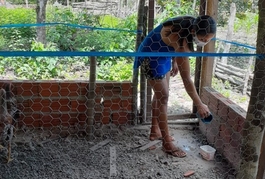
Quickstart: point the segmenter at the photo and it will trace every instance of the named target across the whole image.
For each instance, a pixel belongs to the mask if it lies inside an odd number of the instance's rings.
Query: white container
[[[204,146],[200,146],[200,153],[204,159],[209,161],[210,160],[214,160],[214,156],[216,151],[217,150],[212,147],[208,145],[202,145]]]

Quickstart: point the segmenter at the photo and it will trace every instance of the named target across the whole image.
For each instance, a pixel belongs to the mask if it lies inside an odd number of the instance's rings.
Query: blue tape
[[[67,56],[71,57],[78,56],[85,57],[93,56],[97,57],[102,56],[108,57],[112,56],[121,57],[248,57],[255,56],[258,58],[264,58],[265,56],[264,54],[241,53],[203,53],[197,52],[185,53],[163,52],[102,52],[92,51],[88,52],[76,51],[72,52],[68,51],[0,51],[0,56],[5,57],[63,57]]]
[[[38,27],[49,26],[62,25],[77,28],[87,29],[94,30],[99,30],[116,31],[132,32],[135,33],[140,33],[143,31],[131,30],[122,29],[110,28],[102,28],[90,26],[81,25],[66,23],[54,22],[56,23],[45,23],[29,24],[12,24],[0,25],[0,28],[14,28],[31,27]]]

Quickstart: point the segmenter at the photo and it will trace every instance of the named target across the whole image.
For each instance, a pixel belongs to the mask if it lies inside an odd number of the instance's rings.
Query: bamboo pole
[[[86,110],[87,116],[87,125],[86,130],[88,137],[89,140],[92,139],[93,129],[94,113],[95,99],[95,95],[96,77],[96,57],[90,57],[90,72],[89,83],[87,99],[86,106],[87,104],[87,112]]]

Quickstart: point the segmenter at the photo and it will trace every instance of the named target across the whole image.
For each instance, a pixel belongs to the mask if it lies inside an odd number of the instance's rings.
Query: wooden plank
[[[103,141],[90,148],[90,150],[94,151],[106,145],[110,142],[110,139],[107,139]]]
[[[139,149],[143,151],[144,150],[145,150],[150,147],[159,143],[163,141],[161,140],[154,140],[156,141],[152,141],[141,147]]]
[[[116,177],[117,173],[116,166],[116,148],[117,147],[114,146],[110,147],[110,177]]]
[[[172,120],[185,119],[197,118],[196,114],[194,113],[188,114],[190,113],[186,114],[169,114],[168,116],[168,120]]]
[[[226,72],[226,73],[230,73],[234,75],[239,77],[244,78],[245,74],[247,70],[243,70],[240,68],[235,67],[231,65],[221,64],[223,63],[217,62],[217,68]]]

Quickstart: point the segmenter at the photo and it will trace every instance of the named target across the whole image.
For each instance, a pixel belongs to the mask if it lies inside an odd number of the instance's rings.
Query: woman
[[[204,118],[210,115],[210,112],[207,106],[203,104],[197,93],[193,82],[190,77],[190,65],[188,57],[141,57],[135,59],[134,65],[134,69],[138,69],[140,65],[146,76],[147,80],[154,92],[152,103],[152,123],[150,136],[150,140],[162,139],[163,144],[162,145],[163,151],[176,157],[185,157],[186,153],[174,145],[172,141],[173,140],[169,133],[167,121],[167,108],[169,93],[169,80],[170,76],[175,76],[179,71],[183,81],[186,90],[197,108],[199,115]],[[199,46],[204,46],[215,36],[216,30],[216,24],[213,18],[207,15],[203,15],[196,18],[191,16],[183,16],[170,19],[159,25],[152,31],[146,37],[139,47],[138,52],[190,52],[194,51],[193,44],[194,43]]]

